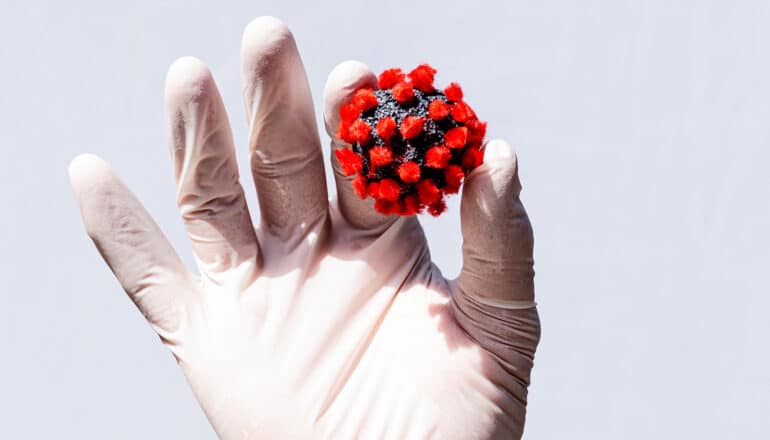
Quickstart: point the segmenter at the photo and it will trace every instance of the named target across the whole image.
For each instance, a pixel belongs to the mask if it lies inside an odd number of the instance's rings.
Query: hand
[[[457,280],[446,281],[431,260],[423,232],[416,217],[383,216],[373,210],[371,200],[360,201],[334,163],[337,199],[328,199],[320,144],[308,82],[293,37],[285,25],[272,17],[261,17],[245,28],[242,46],[242,72],[248,121],[250,161],[261,214],[259,225],[254,228],[239,179],[232,136],[224,106],[208,68],[195,58],[181,58],[168,69],[165,97],[169,134],[177,184],[177,201],[193,246],[201,277],[191,275],[145,209],[101,159],[86,155],[74,159],[69,172],[87,231],[120,283],[176,358],[213,427],[222,438],[396,438],[518,438],[522,434],[530,372],[539,336],[539,322],[533,299],[532,230],[521,201],[516,158],[510,146],[499,140],[486,145],[484,163],[467,177],[462,196],[463,269]],[[338,106],[360,85],[376,86],[376,77],[360,62],[346,62],[333,69],[324,91],[325,126],[332,139],[337,125]],[[334,138],[331,149],[344,146]]]

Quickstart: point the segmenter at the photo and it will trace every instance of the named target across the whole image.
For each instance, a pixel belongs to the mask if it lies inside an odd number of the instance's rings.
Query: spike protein
[[[426,211],[436,217],[446,210],[444,196],[457,193],[465,176],[482,163],[483,158],[482,145],[486,130],[486,122],[480,122],[474,111],[463,99],[463,91],[457,83],[451,83],[442,91],[433,86],[436,70],[427,64],[421,64],[407,74],[398,68],[387,69],[378,76],[378,90],[366,87],[356,90],[349,101],[340,106],[340,121],[337,137],[351,146],[335,150],[335,154],[344,175],[356,177],[351,181],[356,194],[363,199],[370,197],[374,198],[376,211],[386,215],[393,214],[409,216]]]

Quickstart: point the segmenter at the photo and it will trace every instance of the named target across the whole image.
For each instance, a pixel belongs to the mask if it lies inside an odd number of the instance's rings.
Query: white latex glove
[[[328,201],[321,150],[308,83],[293,37],[285,25],[272,17],[261,17],[246,27],[242,45],[242,72],[250,135],[250,159],[262,216],[255,231],[238,177],[234,146],[226,113],[209,69],[195,58],[181,58],[170,67],[166,85],[166,110],[181,213],[194,246],[201,278],[189,273],[151,217],[103,160],[87,155],[76,158],[69,169],[87,232],[124,288],[179,363],[216,432],[225,439],[341,439],[360,438],[425,439],[519,438],[522,433],[530,372],[539,335],[538,317],[533,300],[532,230],[520,199],[515,152],[501,140],[486,145],[485,162],[468,176],[462,195],[463,269],[457,280],[447,282],[431,261],[423,231],[415,217],[382,216],[374,211],[371,199],[360,201],[334,163],[338,198]],[[376,85],[375,75],[360,62],[344,62],[331,72],[324,92],[326,129],[331,135],[337,127],[337,108],[359,85]]]

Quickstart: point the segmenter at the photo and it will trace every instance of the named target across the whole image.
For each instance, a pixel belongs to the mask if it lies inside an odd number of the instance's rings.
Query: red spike
[[[354,178],[352,183],[355,193],[362,199],[366,198],[367,192],[366,190],[367,180],[364,176],[358,176]]]
[[[351,135],[350,128],[351,123],[347,123],[341,119],[336,136],[337,138],[347,143],[351,144],[356,142],[356,139]]]
[[[403,81],[406,77],[400,68],[392,68],[384,71],[379,75],[378,82],[378,87],[381,89],[389,89],[399,82]]]
[[[380,138],[389,143],[390,138],[395,134],[396,128],[396,121],[390,116],[383,118],[377,123],[376,128],[377,133]]]
[[[428,211],[432,216],[436,217],[443,213],[446,209],[446,205],[443,199],[444,198],[442,198],[437,201],[429,205],[428,206]]]
[[[449,101],[460,101],[463,97],[463,93],[461,88],[458,83],[452,82],[449,86],[445,88],[444,92],[446,96]]]
[[[455,149],[458,148],[462,148],[467,143],[468,129],[465,127],[456,127],[447,131],[445,135],[445,142],[447,147]]]
[[[441,197],[441,193],[435,184],[432,179],[424,179],[417,183],[416,187],[418,192],[419,199],[422,204],[429,205],[437,201]]]
[[[433,83],[436,70],[427,64],[421,64],[411,71],[408,75],[414,87],[424,92],[431,93],[434,89]]]
[[[475,147],[469,147],[463,155],[462,160],[462,165],[467,169],[471,170],[479,166],[483,161],[483,152],[479,149]]]
[[[404,82],[398,82],[393,88],[393,96],[399,103],[403,104],[407,104],[414,99],[414,94],[413,89],[411,84]]]
[[[392,213],[393,209],[393,202],[387,200],[381,199],[376,199],[374,207],[376,211],[382,214],[388,215]]]
[[[475,118],[475,114],[469,105],[463,101],[460,101],[453,104],[451,113],[454,120],[458,122],[462,123],[472,118]]]
[[[392,156],[392,152],[390,148],[385,146],[377,146],[379,147],[374,147],[369,150],[370,161],[373,166],[382,166],[390,164],[393,160]]]
[[[460,166],[452,164],[447,167],[444,171],[446,185],[443,189],[444,193],[449,194],[453,194],[458,192],[465,174],[463,170]]]
[[[399,178],[406,183],[412,183],[417,182],[420,178],[421,173],[420,168],[418,164],[414,162],[408,161],[399,166],[398,171]]]
[[[425,119],[424,117],[407,116],[401,123],[401,125],[399,128],[400,132],[404,139],[410,139],[415,137],[419,135],[422,130]]]
[[[403,208],[401,214],[407,216],[414,215],[420,212],[420,206],[418,197],[414,194],[410,194],[405,196],[403,202]]]
[[[378,198],[379,196],[379,182],[373,181],[375,182],[370,182],[367,186],[367,195],[370,196],[374,198]]]
[[[449,115],[450,111],[450,107],[447,103],[440,99],[435,99],[429,104],[428,109],[429,115],[431,119],[436,120],[440,120],[445,118]]]
[[[349,130],[350,138],[362,145],[367,143],[370,138],[371,128],[364,120],[358,119],[351,124]]]
[[[467,120],[466,125],[469,129],[469,133],[468,138],[469,143],[474,143],[483,141],[486,133],[487,122],[482,122],[477,119],[472,119],[468,121]]]
[[[425,160],[425,164],[427,167],[440,169],[445,168],[448,164],[451,157],[451,151],[446,147],[442,145],[438,145],[430,148],[426,153]]]
[[[362,88],[357,90],[354,94],[352,98],[352,102],[360,111],[364,112],[374,107],[378,104],[377,98],[374,92],[371,88]]]
[[[350,102],[340,106],[340,117],[341,121],[343,121],[347,123],[351,123],[358,118],[362,111],[352,102]]]
[[[347,148],[343,148],[335,150],[335,155],[341,166],[342,171],[345,176],[349,176],[358,173],[362,172],[362,159],[351,150]]]
[[[400,193],[400,185],[396,181],[392,179],[387,178],[381,180],[379,184],[379,192],[380,198],[393,202],[398,200]]]

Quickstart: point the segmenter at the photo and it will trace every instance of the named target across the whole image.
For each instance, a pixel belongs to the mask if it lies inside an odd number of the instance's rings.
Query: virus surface
[[[382,214],[395,214],[408,216],[424,212],[437,216],[446,210],[444,196],[457,193],[465,176],[483,161],[482,145],[487,123],[479,121],[474,111],[463,99],[462,88],[456,83],[451,83],[442,91],[433,86],[436,70],[427,64],[422,64],[406,74],[399,68],[386,69],[378,76],[378,89],[362,88],[354,92],[350,100],[341,106],[337,137],[351,146],[334,151],[345,176],[356,176],[351,183],[357,195],[363,199],[370,197],[375,198],[375,209]]]

